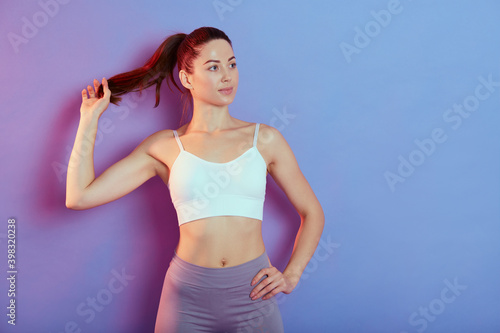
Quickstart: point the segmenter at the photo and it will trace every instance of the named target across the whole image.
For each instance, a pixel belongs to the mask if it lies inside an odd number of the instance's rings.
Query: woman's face
[[[220,106],[228,105],[233,102],[238,87],[239,75],[233,50],[230,44],[226,41],[222,39],[217,39],[209,42],[204,45],[201,50],[198,57],[193,62],[193,74],[185,74],[188,80],[188,86],[184,85],[191,91],[194,100],[198,103]],[[183,75],[181,72],[181,81]]]

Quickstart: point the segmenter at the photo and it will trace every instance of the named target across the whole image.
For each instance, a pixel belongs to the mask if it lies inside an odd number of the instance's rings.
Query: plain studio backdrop
[[[500,130],[500,2],[494,1],[373,0],[369,1],[258,1],[254,0],[114,1],[41,0],[37,1],[3,1],[0,6],[1,134],[0,267],[1,332],[152,332],[165,273],[178,238],[178,225],[167,187],[156,177],[128,195],[112,203],[80,212],[65,208],[66,168],[78,125],[81,90],[93,81],[141,66],[168,35],[205,26],[221,28],[232,39],[241,81],[230,114],[247,121],[266,123],[279,129],[292,147],[301,168],[325,209],[326,223],[321,242],[294,293],[278,297],[286,332],[498,332],[500,328],[500,209]],[[97,174],[132,151],[145,137],[159,130],[179,127],[182,100],[164,84],[159,108],[154,108],[154,90],[128,95],[120,106],[110,106],[101,118],[95,150],[95,165]],[[265,243],[272,263],[283,270],[289,258],[300,219],[279,187],[268,177],[263,229]],[[8,240],[12,240],[15,231],[15,266],[8,268]]]

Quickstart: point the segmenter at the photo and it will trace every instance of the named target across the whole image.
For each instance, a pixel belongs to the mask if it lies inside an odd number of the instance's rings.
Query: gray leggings
[[[253,301],[249,297],[251,290],[255,287],[250,285],[252,279],[261,268],[269,267],[268,254],[264,252],[261,256],[241,265],[223,268],[208,268],[192,264],[181,259],[175,253],[166,274],[156,322],[155,333],[175,333],[182,332],[191,333],[200,332],[263,333],[278,333],[283,332],[283,324],[279,308],[274,297],[268,300],[260,299]]]

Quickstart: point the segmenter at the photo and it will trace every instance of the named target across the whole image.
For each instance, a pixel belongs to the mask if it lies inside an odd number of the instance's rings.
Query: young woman
[[[279,309],[273,296],[281,292],[288,294],[293,290],[317,246],[324,226],[324,216],[321,206],[299,167],[291,149],[279,131],[269,126],[236,119],[229,114],[228,105],[232,103],[238,87],[238,72],[231,42],[224,32],[214,28],[202,27],[189,34],[178,34],[168,37],[144,66],[133,71],[114,76],[108,81],[102,78],[102,86],[97,80],[82,91],[81,117],[68,169],[66,207],[73,209],[86,209],[107,203],[126,195],[152,177],[158,175],[168,185],[180,227],[180,239],[166,275],[157,315],[155,332],[283,332],[283,326]],[[159,102],[159,88],[164,79],[172,83],[192,100],[193,113],[190,121],[176,130],[165,129],[149,136],[126,157],[113,165],[96,178],[94,173],[93,152],[98,120],[109,104],[119,102],[119,95],[156,85],[156,106]],[[268,172],[285,193],[301,217],[301,224],[290,260],[282,273],[271,265],[265,250],[261,230],[266,181]],[[184,91],[174,81],[175,66]]]

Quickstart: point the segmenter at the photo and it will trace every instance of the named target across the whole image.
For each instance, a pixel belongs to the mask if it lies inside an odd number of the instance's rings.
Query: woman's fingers
[[[252,281],[251,286],[257,284],[253,289],[250,295],[251,299],[255,300],[261,297],[265,300],[269,299],[275,295],[281,292],[287,294],[291,293],[298,281],[296,282],[292,281],[289,276],[284,274],[275,267],[271,266],[272,267],[261,269],[256,275]],[[260,283],[256,283],[260,281]]]
[[[94,98],[95,97],[95,93],[93,88],[91,88],[93,87],[89,85],[88,84],[87,89],[89,93],[90,98]]]
[[[97,94],[98,91],[101,83],[96,79],[95,78],[93,82],[94,88],[90,85],[87,86],[87,89],[83,89],[82,92],[82,100],[86,100],[98,97]],[[102,82],[102,83],[104,94],[102,97],[105,99],[109,99],[111,95],[111,92],[108,86],[108,82],[105,77],[104,79],[103,77]],[[88,90],[88,95],[87,93]]]
[[[90,85],[86,86],[88,87],[82,91],[82,104],[80,108],[81,113],[88,114],[94,114],[100,117],[101,114],[105,111],[108,106],[110,101],[111,93],[110,88],[109,90],[107,79],[103,78],[102,82],[104,93],[103,97],[98,95],[100,84],[98,80],[96,79],[93,80],[93,87]]]
[[[82,91],[82,101],[84,101],[88,99],[87,92],[86,88],[85,90],[84,88]]]
[[[99,88],[100,83],[99,82],[97,79],[94,79],[93,84],[94,84],[94,88],[95,92],[97,92]]]
[[[107,79],[103,77],[102,82],[104,94],[103,98],[109,99],[111,95],[111,92],[109,88]]]
[[[252,285],[256,284],[260,279],[267,275],[262,281],[255,286],[250,295],[253,300],[257,299],[271,292],[274,293],[262,299],[269,298],[280,291],[280,289],[277,289],[280,285],[282,274],[274,267],[268,267],[260,270],[258,274],[256,275],[252,281]],[[277,292],[274,292],[275,288]]]

